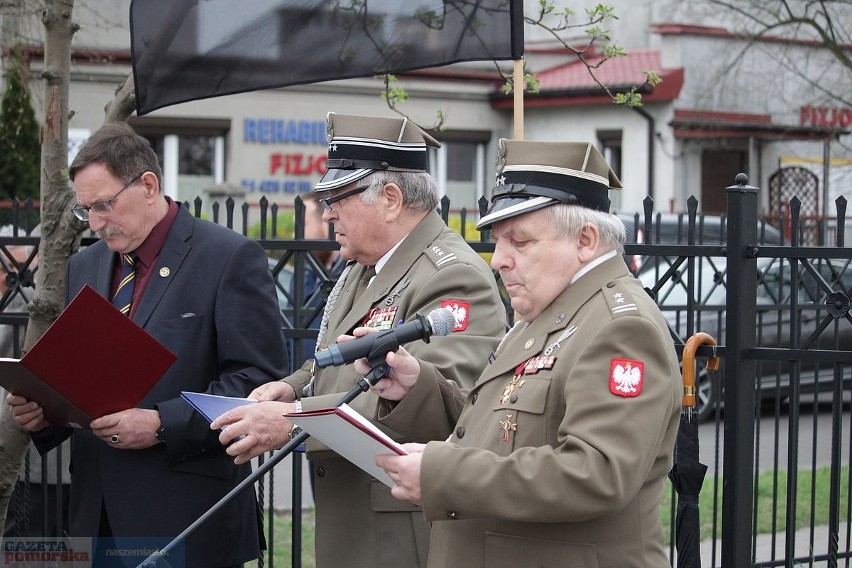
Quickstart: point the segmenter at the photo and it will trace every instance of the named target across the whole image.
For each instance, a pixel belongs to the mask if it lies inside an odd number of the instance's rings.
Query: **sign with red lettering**
[[[848,107],[842,108],[818,107],[814,107],[807,105],[800,108],[800,125],[807,126],[834,128],[846,128],[852,125],[852,108]]]

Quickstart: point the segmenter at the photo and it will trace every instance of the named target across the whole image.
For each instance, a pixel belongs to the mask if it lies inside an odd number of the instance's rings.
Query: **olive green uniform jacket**
[[[664,318],[620,257],[613,257],[579,278],[530,324],[522,322],[510,332],[466,398],[463,411],[449,442],[428,443],[421,468],[422,504],[426,518],[433,521],[429,566],[471,568],[497,566],[651,568],[667,567],[659,505],[672,459],[682,391],[678,362]],[[407,397],[383,418],[383,423],[405,431],[410,418],[408,404],[423,405],[435,390],[418,382]],[[520,377],[523,383],[507,389],[520,364],[530,361],[531,365]]]
[[[448,228],[437,214],[431,212],[402,242],[364,293],[356,298],[356,286],[364,271],[364,266],[353,266],[330,316],[324,343],[331,343],[357,326],[375,309],[391,309],[394,324],[412,321],[416,314],[427,314],[445,304],[458,306],[467,328],[455,331],[446,337],[431,337],[429,343],[418,340],[405,347],[422,362],[423,374],[452,399],[453,387],[469,388],[506,330],[505,313],[491,269],[457,234]],[[315,477],[316,529],[316,561],[319,568],[390,567],[401,568],[426,566],[430,528],[420,508],[394,499],[388,487],[313,440],[308,439],[308,451]],[[302,398],[303,410],[334,406],[355,384],[359,376],[351,365],[317,369],[312,396]],[[445,408],[455,409],[455,404],[433,405],[438,415],[419,408],[406,437],[384,428],[398,442],[445,440],[459,414],[447,415]],[[378,398],[371,392],[365,392],[349,404],[366,418],[375,418]],[[311,361],[285,380],[294,387],[299,396],[310,378]]]

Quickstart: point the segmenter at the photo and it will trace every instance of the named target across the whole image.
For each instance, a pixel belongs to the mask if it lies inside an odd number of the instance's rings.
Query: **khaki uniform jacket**
[[[433,520],[429,566],[465,568],[507,566],[594,568],[667,567],[659,505],[672,458],[682,392],[678,361],[663,316],[619,257],[609,259],[573,283],[533,322],[513,328],[469,394],[450,443],[428,443],[421,468],[422,502],[427,519]],[[517,367],[532,358],[532,368],[519,378],[525,382],[506,392]],[[400,406],[383,421],[405,430],[406,415],[393,416]],[[640,373],[628,371],[627,360],[632,368],[644,366]]]
[[[365,269],[361,266],[353,266],[331,314],[324,343],[331,343],[357,326],[375,309],[389,309],[395,324],[412,321],[416,314],[427,314],[444,303],[457,304],[466,312],[465,329],[455,331],[446,337],[431,337],[429,342],[417,341],[405,346],[421,362],[423,373],[438,391],[452,396],[454,389],[469,388],[506,330],[505,311],[491,270],[458,234],[448,228],[437,214],[431,212],[403,241],[364,293],[356,298],[356,287]],[[398,568],[426,566],[430,528],[420,508],[394,499],[388,487],[310,438],[308,448],[315,478],[316,528],[316,559],[318,568],[391,566]],[[351,365],[317,369],[312,396],[302,398],[303,410],[334,406],[361,378]],[[445,406],[438,397],[439,402],[431,407],[437,414],[431,414],[427,408],[419,409],[408,437],[384,428],[398,442],[446,440],[459,414],[446,415]],[[367,391],[348,404],[367,418],[376,418],[378,397]],[[292,385],[300,396],[310,377],[310,361],[303,368],[284,380]]]

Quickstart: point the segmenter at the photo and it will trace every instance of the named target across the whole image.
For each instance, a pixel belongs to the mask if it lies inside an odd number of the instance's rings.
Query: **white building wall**
[[[801,106],[834,105],[821,88],[848,90],[850,75],[825,51],[801,46],[792,50],[777,44],[755,44],[714,37],[658,35],[651,31],[651,25],[666,22],[723,26],[738,32],[748,25],[743,18],[732,18],[706,3],[675,0],[611,0],[618,19],[607,24],[615,40],[625,48],[660,47],[665,68],[684,67],[685,82],[678,100],[671,104],[647,104],[644,109],[655,118],[654,151],[654,193],[659,209],[683,211],[687,197],[701,194],[701,151],[705,148],[755,147],[760,153],[749,160],[759,171],[748,171],[751,183],[764,188],[783,157],[822,158],[823,148],[820,142],[677,141],[669,124],[676,108],[772,115],[773,122],[799,126]],[[322,146],[245,143],[243,132],[244,119],[323,121],[328,111],[365,114],[393,114],[379,97],[381,83],[366,79],[244,94],[182,104],[153,112],[152,117],[230,119],[230,128],[224,141],[225,153],[224,182],[240,189],[246,180],[260,180],[270,176],[272,154],[308,153],[314,155],[325,152]],[[597,130],[623,130],[622,177],[627,188],[621,195],[620,209],[638,209],[648,190],[648,122],[637,113],[617,106],[526,108],[524,133],[527,139],[594,139]],[[426,126],[439,108],[449,115],[446,127],[491,132],[491,140],[486,148],[485,179],[488,187],[492,177],[496,138],[512,136],[511,111],[494,111],[487,100],[493,85],[407,81],[411,100],[401,109]],[[130,71],[130,66],[76,65],[73,70],[70,128],[93,131],[102,123],[104,106]],[[82,25],[73,42],[76,48],[93,50],[128,50],[130,0],[89,0],[75,3],[74,19]],[[27,8],[27,16],[10,27],[13,15],[0,16],[2,27],[30,44],[39,44],[44,34],[35,9]],[[556,1],[558,7],[570,6],[575,12],[574,24],[584,21],[584,11],[598,3],[594,0]],[[43,99],[38,62],[33,63],[33,101],[38,117],[42,115]],[[832,159],[852,158],[852,143],[849,136],[831,145]],[[529,45],[539,45],[547,34],[529,26],[525,29]],[[536,11],[538,0],[525,0],[527,16]],[[294,196],[288,194],[271,200],[289,202]],[[839,191],[851,199],[849,188]]]
[[[649,122],[636,111],[623,107],[593,107],[533,108],[525,110],[525,126],[527,138],[545,141],[598,141],[598,132],[604,130],[620,130],[622,134],[622,158],[621,179],[624,189],[619,195],[612,195],[613,207],[623,212],[641,211],[644,198],[649,194],[648,182],[649,152],[648,136]],[[655,135],[654,197],[659,208],[669,209],[671,204],[679,204],[682,198],[678,185],[672,181],[675,165],[670,152],[666,152],[659,139]],[[650,104],[643,109],[654,119],[654,131],[664,133],[669,130],[667,124],[671,116],[670,104]]]

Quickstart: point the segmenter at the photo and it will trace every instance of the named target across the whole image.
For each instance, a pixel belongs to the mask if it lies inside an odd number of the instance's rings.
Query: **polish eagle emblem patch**
[[[624,397],[637,397],[641,392],[644,380],[644,363],[640,361],[625,359],[612,359],[609,383],[610,390],[613,394]]]
[[[451,310],[457,322],[453,330],[455,332],[464,331],[467,327],[470,315],[470,306],[469,302],[448,299],[443,301],[442,299],[441,308],[446,308]]]

